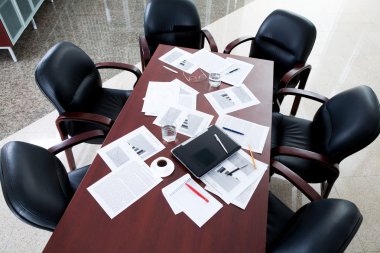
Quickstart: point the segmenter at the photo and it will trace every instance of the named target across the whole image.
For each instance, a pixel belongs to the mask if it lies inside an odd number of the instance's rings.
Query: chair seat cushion
[[[312,133],[312,122],[304,119],[283,115],[279,113],[273,113],[272,120],[272,148],[282,146],[294,147],[319,153],[320,152],[317,146],[318,141],[314,137]],[[293,171],[309,183],[320,183],[328,179],[330,176],[333,177],[330,170],[313,161],[308,160],[296,157],[282,155],[280,156],[274,156],[273,159],[282,163]]]
[[[324,200],[315,201],[305,205],[297,211],[295,215],[289,219],[287,224],[283,231],[279,233],[272,243],[267,249],[268,252],[283,252],[302,253],[307,252],[311,253],[328,252],[343,252],[351,241],[361,224],[363,218],[357,207],[352,203],[346,200],[336,199],[322,199]]]
[[[129,97],[132,91],[112,89],[103,88],[101,92],[97,98],[95,103],[85,107],[89,108],[84,112],[91,113],[102,115],[115,120]],[[80,133],[92,130],[100,129],[108,133],[109,128],[105,126],[99,124],[84,122],[76,122],[69,122],[67,125],[70,137],[76,135]],[[96,139],[88,142],[91,143],[95,143],[100,144],[104,140],[100,139]]]
[[[76,191],[83,178],[87,172],[90,165],[87,165],[87,166],[80,168],[74,170],[68,173],[69,182],[71,187],[74,193]]]

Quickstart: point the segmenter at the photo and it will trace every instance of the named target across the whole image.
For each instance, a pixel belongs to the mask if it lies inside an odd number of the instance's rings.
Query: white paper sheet
[[[187,59],[191,57],[192,54],[185,51],[179,48],[176,47],[171,50],[158,59],[162,61],[185,72],[191,74],[197,69],[198,69],[198,66],[188,61]]]
[[[234,154],[200,178],[206,185],[211,187],[215,189],[219,194],[222,199],[228,204],[230,203],[246,190],[248,186],[253,184],[256,181],[262,177],[263,170],[265,172],[267,166],[257,166],[257,169],[254,169],[251,158],[247,153],[242,150],[240,150]],[[228,174],[232,172],[232,176]]]
[[[196,109],[196,105],[197,95],[199,92],[181,81],[177,79],[174,79],[171,83],[180,87],[179,99],[178,104],[190,109]]]
[[[208,114],[195,110],[189,109],[179,105],[170,106],[164,111],[154,120],[153,124],[160,126],[167,124],[172,124],[176,125],[177,132],[187,136],[192,137],[196,135],[208,127],[213,119],[213,115]]]
[[[191,178],[189,174],[187,174],[182,177],[176,181],[172,183],[176,186],[174,187],[170,185],[166,187],[170,190],[164,190],[163,188],[164,195],[170,204],[170,206],[174,205],[176,211],[182,211],[200,227],[202,226],[213,216],[222,208],[222,204],[218,201],[210,194],[206,191]],[[205,198],[201,197],[187,186],[186,187],[186,183],[192,187],[200,194]]]
[[[205,96],[218,114],[221,115],[225,114],[255,105],[261,103],[250,90],[243,84],[239,85],[241,86],[236,86],[227,88],[204,94]]]
[[[243,148],[248,150],[248,145],[251,145],[252,151],[258,153],[262,153],[269,131],[269,127],[264,126],[229,115],[221,115],[218,119],[215,124],[219,127],[229,136],[233,139]],[[232,131],[236,131],[245,134],[243,135],[239,134]]]
[[[142,110],[147,115],[156,116],[163,110],[168,106],[174,104],[178,104],[179,101],[180,87],[176,84],[173,85],[171,82],[149,82]]]
[[[244,210],[248,204],[252,196],[260,182],[262,177],[267,169],[268,165],[260,161],[256,160],[255,162],[257,166],[261,168],[258,172],[257,177],[258,178],[254,183],[250,185],[240,194],[234,199],[230,203]],[[221,195],[219,192],[209,185],[206,185],[205,189],[216,195],[221,197]]]
[[[142,126],[120,138],[112,142],[98,150],[98,153],[102,158],[111,170],[116,170],[122,167],[131,160],[135,160],[140,159],[145,160],[151,157],[165,148],[165,146],[144,126]]]
[[[232,65],[232,63],[225,59],[205,49],[201,49],[193,54],[188,60],[198,66],[205,71],[209,73],[222,73],[228,68]]]
[[[232,63],[232,65],[222,73],[222,82],[232,85],[236,86],[241,85],[254,66],[254,65],[245,62],[232,58],[226,58],[228,61]]]
[[[131,160],[121,169],[111,172],[87,188],[90,193],[104,210],[111,219],[120,213],[148,192],[159,183],[163,180],[162,179],[154,176],[150,173],[149,168],[145,163],[140,160]]]

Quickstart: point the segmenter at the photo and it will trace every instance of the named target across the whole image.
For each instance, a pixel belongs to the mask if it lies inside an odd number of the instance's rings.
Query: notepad
[[[183,143],[173,149],[172,153],[194,176],[199,178],[233,154],[242,147],[227,135],[217,126],[213,125],[208,128],[207,130]]]

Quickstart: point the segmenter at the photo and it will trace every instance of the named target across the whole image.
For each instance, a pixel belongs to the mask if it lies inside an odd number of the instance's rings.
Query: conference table
[[[197,110],[214,115],[212,125],[219,117],[203,94],[230,86],[223,83],[217,88],[210,87],[207,80],[191,84],[178,69],[178,75],[162,67],[167,64],[157,59],[174,47],[160,44],[137,83],[132,94],[119,115],[104,142],[103,146],[144,125],[165,145],[165,149],[154,156],[145,161],[149,166],[155,158],[162,156],[169,158],[174,162],[175,168],[174,172],[141,198],[111,220],[105,212],[90,194],[86,188],[111,172],[101,157],[97,155],[90,168],[72,199],[46,246],[43,252],[203,252],[265,252],[267,212],[269,179],[269,169],[265,173],[245,210],[239,208],[231,204],[227,205],[218,197],[214,195],[224,206],[208,221],[200,228],[189,218],[183,212],[175,216],[161,192],[162,188],[179,178],[189,171],[171,155],[170,150],[190,137],[178,134],[175,142],[165,143],[161,137],[161,129],[152,123],[156,117],[146,116],[141,111],[149,81],[169,82],[176,78],[191,86],[199,92],[197,99]],[[218,54],[223,57],[232,57],[253,64],[253,68],[244,82],[261,103],[229,114],[265,126],[271,126],[272,104],[273,62],[259,59],[229,55]],[[255,154],[255,158],[269,165],[271,136],[269,132],[262,154]],[[197,50],[181,48],[191,53]]]

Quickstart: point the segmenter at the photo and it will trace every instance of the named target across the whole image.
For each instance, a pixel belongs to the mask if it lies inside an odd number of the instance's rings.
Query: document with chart
[[[259,168],[257,174],[256,173],[257,180],[246,188],[245,190],[232,200],[231,199],[231,204],[232,204],[244,210],[245,209],[259,184],[265,172],[268,167],[268,165],[258,160],[256,160],[256,166]],[[215,189],[209,185],[206,185],[205,189],[216,195],[221,197],[222,198],[221,194]]]
[[[208,172],[208,173],[201,177],[201,179],[208,187],[212,187],[224,201],[228,204],[232,202],[241,194],[251,185],[258,180],[260,180],[263,174],[263,170],[265,172],[267,166],[256,166],[252,163],[252,159],[247,153],[242,150],[240,150],[228,158],[223,162]]]
[[[197,68],[198,70],[198,66],[187,60],[192,56],[192,54],[183,50],[179,48],[176,47],[171,50],[158,59],[162,61],[185,72],[189,74],[192,74]]]
[[[256,97],[246,86],[247,85],[241,84],[243,85],[231,87],[204,94],[207,99],[212,106],[219,115],[225,114],[245,108],[261,103]]]
[[[208,127],[213,119],[213,115],[207,114],[206,113],[191,109],[178,105],[171,105],[165,110],[155,119],[153,123],[159,126],[162,126],[168,124],[172,124],[176,125],[177,132],[187,136],[192,137],[196,135]]]
[[[106,163],[111,170],[115,170],[124,167],[130,160],[134,160],[138,159],[145,160],[151,157],[165,148],[165,147],[145,126],[141,126],[141,127],[114,141],[105,146],[98,150],[98,153]]]

